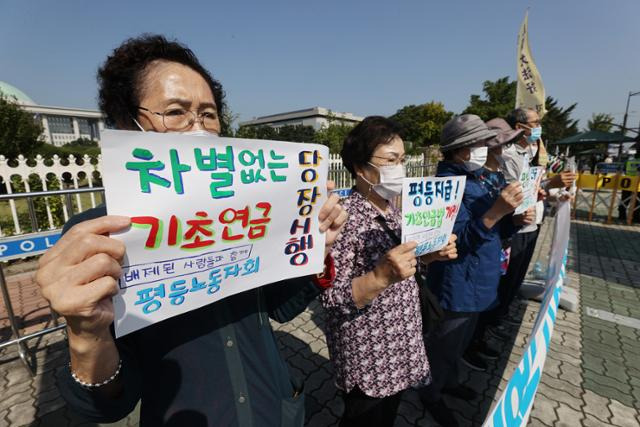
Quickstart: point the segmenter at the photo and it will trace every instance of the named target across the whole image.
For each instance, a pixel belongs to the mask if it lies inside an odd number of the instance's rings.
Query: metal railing
[[[23,253],[3,257],[4,252],[0,254],[0,288],[12,334],[7,341],[0,343],[0,349],[13,345],[16,345],[20,357],[30,374],[35,377],[35,368],[29,360],[30,352],[24,342],[65,328],[67,324],[59,324],[57,315],[50,307],[50,314],[54,326],[26,335],[22,335],[14,312],[3,269],[3,263],[12,259],[40,255],[47,250],[45,249],[30,250]],[[64,196],[69,216],[73,215],[73,204],[71,195],[80,193],[97,192],[104,192],[104,187],[71,189],[37,192],[19,193],[0,195],[0,201],[11,199],[27,199],[28,206],[32,229],[39,231],[28,235],[6,238],[0,238],[0,246],[8,247],[8,243],[14,243],[22,238],[32,239],[44,236],[51,237],[52,231],[40,232],[33,199],[39,197]]]

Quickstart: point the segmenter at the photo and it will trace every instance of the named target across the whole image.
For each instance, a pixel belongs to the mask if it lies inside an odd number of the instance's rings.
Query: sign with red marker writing
[[[130,216],[132,225],[127,231],[111,236],[123,241],[127,248],[118,294],[114,299],[116,335],[119,337],[168,318],[184,313],[241,292],[285,279],[318,273],[323,270],[325,236],[319,232],[318,212],[327,198],[328,149],[323,145],[158,133],[149,133],[108,130],[102,136],[103,174],[108,214]]]
[[[466,176],[454,176],[452,177],[439,177],[407,178],[403,179],[402,204],[402,242],[413,241],[417,242],[416,257],[440,250],[446,245],[451,234],[463,196],[466,182]]]

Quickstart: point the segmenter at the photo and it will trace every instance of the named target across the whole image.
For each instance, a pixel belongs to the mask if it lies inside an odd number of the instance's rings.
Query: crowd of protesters
[[[441,147],[443,159],[437,167],[437,176],[466,176],[466,187],[452,235],[444,249],[416,258],[416,242],[400,243],[401,214],[394,203],[401,191],[406,159],[401,129],[393,121],[379,116],[367,117],[347,135],[340,155],[356,183],[346,201],[332,195],[320,210],[321,231],[327,234],[325,269],[320,275],[287,280],[241,293],[140,330],[119,339],[114,339],[112,297],[116,292],[125,245],[107,235],[129,227],[130,218],[107,215],[104,206],[82,213],[66,223],[62,239],[41,258],[37,280],[51,307],[66,318],[70,363],[57,384],[70,407],[92,421],[109,423],[124,417],[141,401],[141,426],[301,426],[304,422],[304,384],[291,376],[279,351],[268,318],[284,323],[303,311],[309,302],[318,297],[325,308],[330,355],[345,405],[341,426],[392,426],[402,391],[413,388],[435,420],[446,427],[458,425],[441,397],[445,393],[472,401],[477,392],[457,380],[461,362],[478,371],[487,369],[485,360],[498,358],[498,353],[487,344],[487,333],[505,339],[503,325],[519,321],[509,317],[509,309],[525,276],[535,246],[545,198],[552,189],[569,187],[576,176],[567,172],[542,181],[536,206],[517,216],[513,213],[523,200],[523,191],[518,179],[526,165],[545,165],[539,117],[534,110],[516,109],[507,117],[485,121],[469,114],[454,117],[442,128]],[[188,48],[159,36],[144,36],[128,40],[118,47],[99,70],[99,105],[111,125],[123,130],[163,132],[220,133],[224,111],[224,91]]]

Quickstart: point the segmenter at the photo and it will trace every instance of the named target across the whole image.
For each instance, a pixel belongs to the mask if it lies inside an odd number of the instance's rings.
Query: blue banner
[[[570,207],[568,201],[559,204],[555,222],[554,233],[545,293],[525,352],[516,369],[509,380],[505,389],[494,408],[485,421],[482,427],[518,427],[526,425],[533,405],[535,394],[539,385],[544,365],[555,323],[566,271],[570,222]]]

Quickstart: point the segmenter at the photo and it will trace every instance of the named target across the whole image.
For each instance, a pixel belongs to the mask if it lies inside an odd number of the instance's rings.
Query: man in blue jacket
[[[502,189],[492,188],[492,183],[482,177],[482,168],[488,156],[487,140],[496,136],[496,132],[487,128],[486,124],[476,115],[467,114],[455,117],[446,123],[441,136],[441,148],[444,158],[438,165],[437,176],[466,176],[466,185],[463,198],[453,231],[458,237],[458,259],[450,262],[432,262],[427,275],[428,283],[445,311],[445,318],[426,340],[426,348],[431,367],[433,382],[428,386],[420,390],[421,399],[436,421],[443,425],[452,426],[458,425],[452,414],[442,401],[442,392],[472,400],[475,396],[472,390],[457,384],[459,359],[466,348],[473,333],[479,313],[488,310],[497,303],[497,290],[500,274],[500,260],[501,240],[516,232],[518,226],[511,213],[523,201],[522,189],[519,183],[511,184]]]

